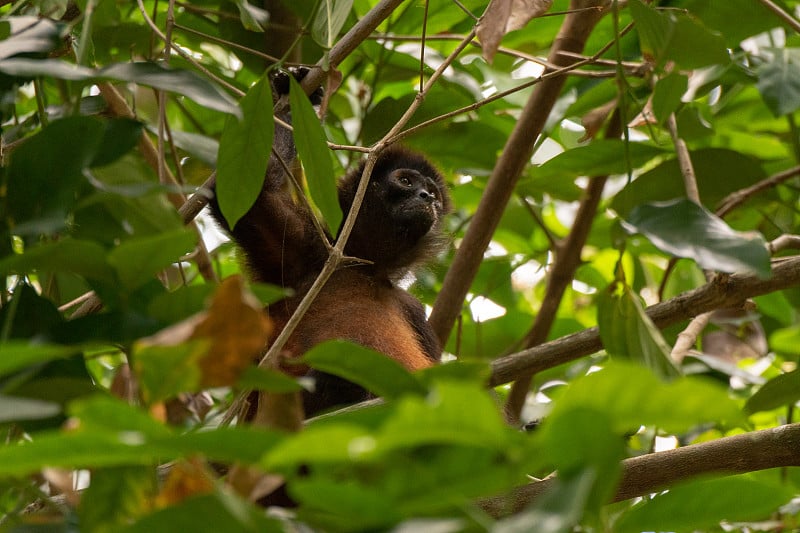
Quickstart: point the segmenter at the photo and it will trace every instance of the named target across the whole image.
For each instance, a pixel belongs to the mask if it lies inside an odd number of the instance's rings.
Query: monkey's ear
[[[290,73],[300,83],[311,70],[304,67],[289,67],[287,71],[279,70],[273,72],[270,76],[271,83],[275,100],[284,95],[289,94],[290,88],[290,81],[289,77]],[[319,87],[309,95],[309,99],[314,106],[320,106],[324,95],[323,87]]]

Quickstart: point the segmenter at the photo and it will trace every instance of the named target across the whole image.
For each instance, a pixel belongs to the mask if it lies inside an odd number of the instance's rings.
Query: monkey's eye
[[[411,181],[408,177],[404,176],[399,176],[397,179],[398,182],[405,186],[409,187],[412,185]]]

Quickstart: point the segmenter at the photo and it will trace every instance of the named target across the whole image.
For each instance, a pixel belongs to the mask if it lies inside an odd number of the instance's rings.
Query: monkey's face
[[[441,193],[435,180],[413,169],[402,168],[391,171],[383,180],[375,182],[380,191],[381,203],[390,220],[399,226],[405,233],[419,237],[424,235],[439,222],[443,208]]]

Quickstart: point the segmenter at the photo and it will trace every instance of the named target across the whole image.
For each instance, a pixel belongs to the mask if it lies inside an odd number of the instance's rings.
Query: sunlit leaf
[[[623,515],[615,524],[615,530],[620,532],[661,531],[680,531],[695,530],[716,527],[720,521],[739,522],[749,520],[757,520],[769,515],[778,507],[790,500],[794,493],[789,486],[768,484],[744,475],[718,479],[689,481],[651,498],[643,500],[635,507]]]
[[[680,373],[670,356],[670,349],[660,332],[655,326],[645,312],[644,307],[638,297],[629,287],[625,286],[620,292],[607,290],[601,293],[598,303],[598,322],[601,338],[606,351],[613,356],[623,357],[640,363],[663,377],[674,377]]]
[[[567,412],[578,407],[584,407],[607,413],[616,431],[621,434],[643,425],[653,425],[668,432],[681,432],[700,424],[711,421],[717,421],[724,424],[744,426],[747,422],[737,403],[729,397],[725,389],[710,381],[693,377],[680,377],[668,383],[659,380],[652,372],[644,367],[613,360],[602,370],[580,378],[571,383],[562,396],[557,399],[551,416],[561,416],[561,411]]]
[[[40,18],[33,16],[21,16],[19,17],[9,17],[4,20],[0,21],[0,60],[24,53],[44,53],[49,52],[61,44],[62,33],[66,27],[47,18]]]
[[[352,8],[353,0],[321,0],[312,25],[312,35],[315,41],[326,49],[332,47]]]
[[[311,197],[314,202],[320,210],[332,234],[336,234],[342,220],[342,213],[339,205],[336,181],[331,158],[332,154],[328,148],[324,131],[311,103],[295,79],[290,77],[291,88],[290,97],[294,130],[294,137],[298,153],[303,164]]]
[[[747,401],[745,405],[745,409],[748,413],[752,413],[774,409],[784,406],[794,405],[800,398],[800,370],[796,370],[782,374],[771,379],[766,383],[752,396]]]
[[[534,171],[533,175],[537,180],[550,179],[572,179],[577,176],[600,176],[614,174],[627,174],[628,168],[625,155],[630,154],[630,164],[635,168],[642,165],[653,158],[663,153],[662,149],[642,143],[628,143],[627,148],[622,140],[598,140],[586,145],[573,148],[549,160]]]
[[[761,65],[757,70],[758,78],[757,86],[766,104],[775,116],[782,116],[793,112],[800,108],[800,49],[788,48],[771,49],[772,60]]]
[[[380,396],[390,398],[410,393],[420,394],[426,392],[423,386],[401,364],[385,355],[349,342],[333,340],[317,345],[303,356],[302,361],[319,370],[336,375],[363,386],[368,390]]]

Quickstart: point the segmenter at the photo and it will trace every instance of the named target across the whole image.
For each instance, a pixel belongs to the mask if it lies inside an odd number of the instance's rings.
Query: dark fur
[[[377,350],[396,360],[411,370],[427,367],[439,360],[441,347],[427,322],[422,304],[395,283],[430,257],[442,244],[440,229],[441,217],[451,209],[443,177],[423,156],[403,148],[391,147],[381,154],[374,168],[358,218],[345,248],[346,255],[368,260],[371,264],[346,267],[333,274],[287,343],[283,354],[290,358],[299,356],[318,343],[332,339],[346,339]],[[284,169],[273,155],[270,159],[262,193],[248,212],[230,232],[242,251],[252,279],[294,289],[295,295],[269,306],[267,310],[276,325],[276,333],[281,330],[320,271],[327,257],[326,247],[313,226],[310,214],[295,202],[285,186]],[[369,398],[366,391],[339,378],[295,365],[287,365],[287,371],[297,375],[307,374],[317,379],[316,393],[305,394],[304,403],[307,417],[337,405],[354,403]],[[339,182],[339,201],[345,216],[351,207],[364,166],[363,162]],[[275,137],[275,150],[290,164],[296,156],[293,140],[287,130],[279,127]],[[279,77],[273,80],[274,92],[279,93],[289,85]],[[212,211],[219,222],[228,229],[215,202],[211,201]],[[287,112],[282,118],[291,120]]]

